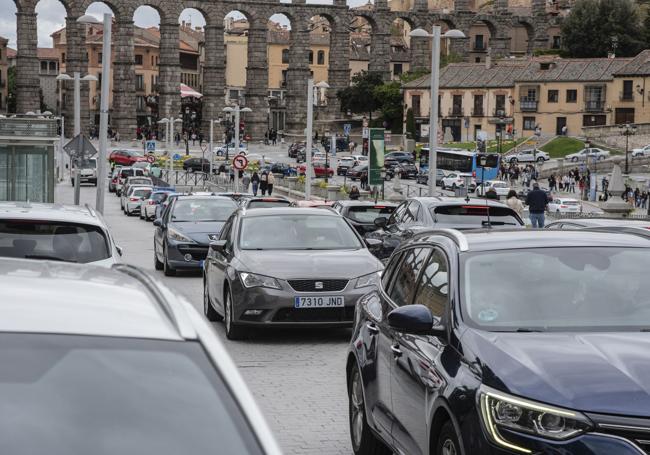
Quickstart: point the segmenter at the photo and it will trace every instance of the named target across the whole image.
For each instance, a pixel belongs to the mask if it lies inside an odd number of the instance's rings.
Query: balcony
[[[487,50],[487,44],[483,42],[474,42],[472,46],[472,51],[475,52],[486,52]]]
[[[589,100],[585,101],[585,111],[588,112],[600,112],[604,111],[605,104],[605,100]]]
[[[619,93],[619,100],[622,101],[634,101],[634,94],[633,92],[623,91]]]
[[[478,108],[477,109],[476,107],[471,110],[471,116],[474,117],[484,117],[485,115],[484,111],[482,107]]]
[[[520,110],[523,112],[537,112],[538,108],[538,102],[537,100],[529,99],[522,98],[521,100],[520,98]]]
[[[449,109],[449,116],[452,117],[461,117],[464,115],[462,106],[454,106]]]
[[[499,118],[503,117],[507,117],[507,114],[505,108],[495,108],[493,112],[493,117],[499,117]]]

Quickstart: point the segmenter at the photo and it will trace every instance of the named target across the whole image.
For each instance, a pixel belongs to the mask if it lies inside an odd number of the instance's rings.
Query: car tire
[[[518,160],[516,157],[514,157],[510,159],[510,163],[515,164],[517,164]]]
[[[140,211],[140,213],[139,217],[141,220],[145,220],[145,218],[142,213],[142,211]]]
[[[537,157],[537,162],[539,163],[543,163],[545,160],[545,158],[543,157],[539,157],[538,159]]]
[[[576,157],[574,157],[572,158],[571,159],[572,162],[577,162],[578,160],[578,158]]]
[[[460,445],[458,437],[451,421],[447,421],[442,427],[436,443],[436,449],[434,453],[436,455],[460,455],[461,453]]]
[[[203,293],[204,313],[205,317],[210,321],[214,322],[223,320],[223,318],[214,308],[210,302],[210,299],[208,285],[206,277],[203,277]]]
[[[393,453],[386,445],[375,436],[367,422],[361,375],[360,376],[359,368],[355,365],[350,374],[348,390],[349,414],[349,423],[352,448],[355,455],[389,455]]]
[[[233,320],[232,307],[233,302],[231,289],[228,287],[225,293],[224,312],[224,320],[226,332],[226,337],[230,340],[241,340],[246,334],[245,328],[235,324]]]
[[[175,276],[176,274],[176,270],[172,268],[171,267],[168,262],[167,256],[166,247],[163,247],[163,271],[165,276]]]
[[[163,270],[164,264],[160,261],[158,259],[156,245],[154,240],[154,266],[155,270]]]

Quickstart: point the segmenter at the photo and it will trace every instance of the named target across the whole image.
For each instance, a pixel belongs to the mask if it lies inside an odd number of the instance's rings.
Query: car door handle
[[[391,347],[391,351],[392,351],[394,356],[396,357],[400,357],[402,355],[402,351],[399,349],[399,345],[392,345]]]
[[[367,328],[370,333],[374,335],[379,333],[379,330],[374,323],[370,322],[367,322],[366,325]]]

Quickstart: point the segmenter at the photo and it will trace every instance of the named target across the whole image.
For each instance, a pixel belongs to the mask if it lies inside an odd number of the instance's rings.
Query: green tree
[[[342,112],[349,112],[357,114],[367,114],[370,120],[372,118],[372,112],[379,108],[380,104],[374,95],[375,88],[383,84],[381,74],[372,72],[362,71],[352,77],[350,86],[337,92],[337,97],[339,98]]]
[[[409,138],[415,138],[416,136],[416,127],[414,114],[412,109],[410,107],[407,111],[406,116],[406,131],[409,136]]]
[[[7,82],[8,86],[7,107],[7,111],[10,113],[16,113],[16,70],[15,66],[13,66],[8,68],[8,78]]]
[[[641,22],[638,8],[632,0],[577,0],[566,19],[562,23],[562,35],[563,49],[566,57],[585,58],[606,57],[612,50],[618,56],[624,57],[636,55],[643,47]]]
[[[375,87],[373,95],[375,99],[379,104],[378,108],[381,112],[383,120],[389,125],[389,128],[395,132],[401,132],[403,112],[403,96],[401,92],[401,83],[397,81],[393,81]]]
[[[645,48],[650,48],[650,11],[646,10],[646,12],[643,23],[642,30],[642,37]]]

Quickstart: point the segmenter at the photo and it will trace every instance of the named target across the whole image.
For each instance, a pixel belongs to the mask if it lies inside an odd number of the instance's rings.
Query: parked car
[[[252,455],[281,453],[252,395],[226,350],[212,329],[188,302],[137,268],[120,264],[111,269],[72,264],[14,260],[0,260],[0,285],[4,296],[17,296],[19,303],[13,298],[0,298],[0,359],[12,372],[4,372],[0,387],[3,405],[13,416],[5,416],[0,432],[4,453],[31,454],[54,452],[70,454],[93,453],[148,454],[154,444],[159,454],[197,454],[214,452],[215,440],[226,453]],[[196,432],[207,421],[216,426],[210,432]]]
[[[78,167],[74,164],[74,159],[73,164],[71,171],[71,185],[74,186],[75,184],[75,180],[79,175],[80,184],[85,183],[90,183],[97,187],[98,176],[97,175],[97,158],[90,158],[80,163]]]
[[[560,219],[546,224],[545,228],[550,229],[580,229],[585,228],[594,230],[599,229],[614,231],[616,230],[639,229],[650,233],[650,221],[646,220],[635,220],[619,218],[591,218],[574,218]]]
[[[378,229],[374,222],[378,217],[389,217],[398,205],[392,202],[380,201],[376,203],[372,201],[352,200],[340,200],[332,203],[332,208],[345,217],[351,226],[362,236],[369,232],[374,231]]]
[[[251,197],[243,198],[240,203],[241,207],[247,209],[269,208],[280,207],[287,207],[291,205],[291,201],[283,197],[262,196],[260,197]]]
[[[150,194],[148,198],[144,200],[140,206],[140,218],[149,221],[154,220],[156,216],[156,209],[159,205],[164,203],[171,194],[175,194],[173,190],[158,190],[155,188]]]
[[[605,159],[609,157],[610,153],[609,151],[597,148],[587,148],[575,153],[566,155],[565,159],[573,162],[584,161],[588,159],[592,160],[595,159],[599,161]]]
[[[361,237],[335,212],[323,209],[287,207],[256,210],[239,210],[228,220],[218,240],[210,242],[210,251],[204,265],[204,312],[209,320],[225,320],[226,336],[230,339],[241,338],[252,332],[248,328],[278,326],[312,326],[349,327],[352,323],[356,300],[377,284],[382,265],[368,250]]]
[[[429,175],[428,170],[424,172],[420,170],[417,175],[416,179],[416,183],[421,184],[428,185],[428,179]],[[436,186],[442,186],[442,179],[446,177],[448,173],[442,169],[436,168]]]
[[[154,240],[154,264],[156,270],[163,270],[165,275],[170,276],[175,275],[177,270],[200,270],[208,251],[208,245],[211,240],[217,239],[226,220],[239,206],[230,198],[215,196],[201,196],[179,195],[173,198],[160,217],[154,220],[155,231]]]
[[[356,160],[351,157],[343,157],[338,160],[336,170],[336,174],[340,176],[346,176],[349,169],[354,168]]]
[[[361,178],[361,176],[364,172],[368,172],[368,164],[363,164],[354,167],[350,169],[348,169],[347,176],[349,178],[354,181]]]
[[[108,188],[109,192],[113,193],[116,192],[116,186],[119,179],[120,171],[123,167],[118,165],[114,167],[114,168],[111,172]]]
[[[146,178],[144,175],[144,170],[130,167],[121,167],[118,178],[115,184],[115,192],[117,197],[120,197],[124,185],[126,181],[129,177],[141,177]]]
[[[288,156],[291,158],[296,158],[298,150],[302,148],[306,147],[306,142],[302,141],[298,142],[295,142],[289,145],[288,150]]]
[[[127,166],[125,167],[132,166],[136,162],[142,161],[146,161],[146,157],[145,157],[139,152],[133,150],[117,149],[112,152],[109,156],[109,161],[118,165]]]
[[[477,196],[484,196],[490,189],[494,189],[496,193],[499,198],[505,198],[508,194],[511,189],[508,182],[499,180],[492,180],[483,182],[477,186],[476,191]]]
[[[144,173],[145,176],[149,176],[151,173],[152,164],[147,161],[140,161],[135,163],[130,167],[142,169]]]
[[[547,209],[549,212],[564,213],[578,213],[582,211],[581,201],[571,198],[553,198],[549,203]]]
[[[299,147],[296,153],[296,159],[297,163],[305,162],[306,160],[306,152],[305,154],[306,147]],[[323,157],[324,160],[325,155],[321,153],[322,152],[318,149],[314,147],[313,149],[312,147],[312,154],[311,152],[312,157],[319,155]]]
[[[517,197],[521,200],[525,202],[527,200],[527,196],[530,191],[532,191],[532,188],[523,188],[517,192]],[[550,202],[553,198],[552,192],[547,188],[545,187],[541,187],[540,185],[540,190],[544,191],[546,194],[549,201]]]
[[[323,208],[330,209],[334,205],[335,201],[327,200],[296,200],[290,203],[291,207],[314,208]]]
[[[208,173],[210,170],[210,162],[207,158],[193,157],[192,158],[186,159],[183,163],[183,170],[191,172],[204,172]]]
[[[521,231],[424,231],[405,241],[393,255],[382,276],[381,288],[365,295],[359,301],[346,364],[352,449],[355,454],[468,454],[475,455],[538,454],[642,454],[650,450],[647,442],[650,378],[645,367],[650,361],[647,343],[650,285],[646,272],[650,264],[650,244],[644,236],[555,230]]]
[[[442,197],[419,197],[409,199],[401,203],[388,218],[380,217],[375,220],[375,225],[380,229],[366,234],[365,238],[377,239],[382,241],[381,245],[374,246],[371,250],[380,259],[387,259],[396,247],[404,240],[409,238],[421,230],[435,228],[475,229],[489,227],[493,229],[516,228],[522,228],[525,224],[516,212],[506,205],[497,201],[482,199],[473,199]]]
[[[273,163],[270,167],[269,171],[275,174],[281,174],[285,176],[296,176],[297,172],[296,168],[287,163],[276,162],[278,163]]]
[[[325,162],[313,162],[312,167],[314,174],[317,178],[328,176],[328,177],[332,177],[335,171],[331,166],[325,167]],[[302,164],[297,167],[298,172],[301,176],[306,174],[306,165]]]
[[[522,150],[516,153],[507,156],[506,160],[511,163],[524,163],[537,162],[541,163],[550,159],[550,155],[542,150],[536,149],[528,149],[526,150]]]
[[[124,213],[129,216],[141,213],[141,207],[145,200],[149,198],[152,193],[153,189],[152,187],[140,186],[131,186],[126,196],[124,204]]]
[[[347,152],[349,149],[349,141],[347,137],[336,137],[336,153]],[[331,137],[324,137],[322,143],[323,148],[329,153],[331,153],[330,149],[331,147]]]
[[[121,200],[121,208],[125,207],[124,206],[124,197],[128,192],[131,186],[137,185],[138,186],[143,186],[154,187],[153,179],[149,177],[139,176],[133,176],[131,177],[127,177],[122,187],[120,196]]]
[[[122,251],[115,243],[102,216],[93,209],[87,206],[22,202],[0,202],[0,257],[6,257],[58,261],[109,266],[119,261]]]
[[[216,147],[215,146],[214,153],[218,156],[225,156],[227,151],[229,157],[234,156],[239,153],[243,154],[247,154],[247,144],[240,142],[239,147],[239,151],[235,154],[235,146],[234,142],[229,143],[231,144],[226,145],[226,144]]]
[[[357,166],[364,165],[364,164],[367,165],[369,161],[368,156],[364,155],[356,155],[352,154],[354,155],[350,155],[355,161],[356,162],[355,167]]]
[[[636,148],[632,149],[632,157],[639,157],[650,156],[650,145],[646,145],[646,146],[640,148]]]
[[[413,164],[405,161],[403,162],[398,162],[394,167],[386,169],[386,179],[388,180],[392,179],[395,175],[399,175],[401,179],[417,179],[418,173],[418,168]]]
[[[470,184],[468,190],[470,192],[475,192],[477,185],[476,180],[469,174],[465,174],[452,172],[448,174],[443,178],[441,180],[442,185],[442,189],[449,189],[454,190],[457,188],[461,188],[465,186],[466,178],[467,176],[471,177],[471,183]]]
[[[391,161],[395,161],[399,163],[414,163],[414,158],[413,153],[409,152],[396,151],[390,152],[385,154],[384,158],[384,162]]]

